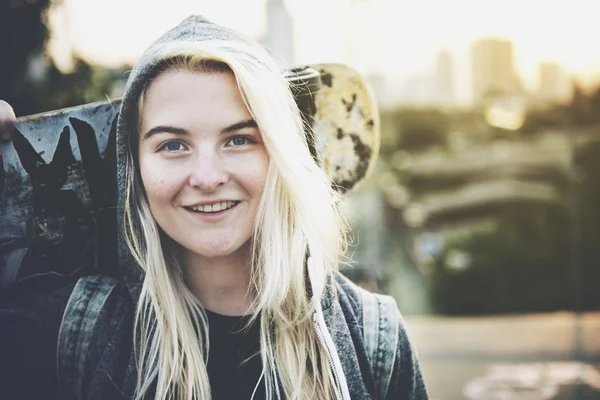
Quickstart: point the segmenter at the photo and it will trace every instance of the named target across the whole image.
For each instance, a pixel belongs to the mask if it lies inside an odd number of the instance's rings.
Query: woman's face
[[[147,87],[140,116],[139,167],[152,214],[163,231],[188,252],[208,261],[227,256],[246,256],[269,163],[268,155],[256,124],[243,101],[232,73],[203,73],[180,70],[172,70],[161,74]]]

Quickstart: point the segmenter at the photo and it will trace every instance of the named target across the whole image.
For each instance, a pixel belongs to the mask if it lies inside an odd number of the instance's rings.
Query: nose
[[[225,168],[224,161],[216,152],[199,152],[195,157],[195,162],[192,163],[189,175],[189,185],[205,192],[211,192],[221,185],[228,181],[229,175]]]

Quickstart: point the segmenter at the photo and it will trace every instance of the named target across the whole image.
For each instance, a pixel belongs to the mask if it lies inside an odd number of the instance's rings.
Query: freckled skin
[[[211,262],[230,257],[247,260],[247,250],[251,239],[258,207],[267,174],[269,159],[258,128],[252,126],[229,132],[225,128],[246,121],[251,121],[252,117],[242,99],[234,77],[231,73],[202,73],[178,70],[165,72],[156,78],[147,89],[140,118],[139,167],[152,214],[161,228],[193,258]],[[188,211],[184,207],[212,201],[235,201],[240,202],[219,219],[208,220]],[[145,139],[145,133],[158,126],[174,127],[186,133],[180,134],[161,130]]]

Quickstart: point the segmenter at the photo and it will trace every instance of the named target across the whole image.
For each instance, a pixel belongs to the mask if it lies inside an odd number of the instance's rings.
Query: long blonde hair
[[[263,366],[262,374],[268,400],[281,397],[280,388],[288,399],[336,399],[336,383],[324,349],[319,345],[312,317],[332,272],[337,269],[338,260],[345,248],[345,227],[337,208],[338,199],[329,179],[310,154],[298,109],[279,68],[263,48],[251,42],[234,40],[228,36],[222,40],[217,37],[196,42],[185,42],[164,46],[155,76],[166,70],[181,69],[200,72],[233,73],[248,109],[257,123],[270,158],[269,168],[255,223],[251,256],[251,284],[247,291],[255,296],[250,323],[257,320],[260,324],[260,350]],[[146,273],[136,311],[134,333],[138,371],[137,398],[143,397],[156,377],[156,399],[209,399],[211,395],[206,365],[208,354],[208,322],[204,309],[185,284],[177,247],[159,228],[152,216],[137,168],[136,153],[137,137],[131,137],[126,164],[126,181],[125,232],[130,251]],[[308,253],[312,257],[311,289],[313,296],[308,296],[305,262]]]

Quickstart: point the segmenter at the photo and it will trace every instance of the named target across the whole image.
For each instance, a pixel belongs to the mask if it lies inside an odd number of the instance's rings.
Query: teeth
[[[229,201],[225,202],[215,203],[211,205],[202,205],[194,207],[190,207],[193,211],[209,213],[222,211],[230,208],[234,205],[235,201]]]

